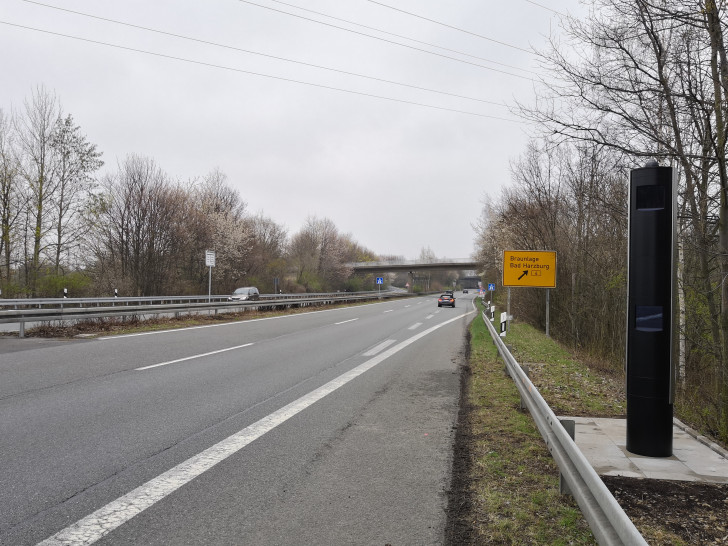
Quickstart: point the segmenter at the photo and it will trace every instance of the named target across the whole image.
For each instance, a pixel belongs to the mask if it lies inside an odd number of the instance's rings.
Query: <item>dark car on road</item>
[[[242,287],[236,289],[232,294],[232,295],[228,297],[228,301],[240,301],[255,300],[259,300],[260,295],[258,289],[255,287]]]
[[[446,293],[441,295],[438,299],[438,307],[447,306],[455,307],[455,299],[452,293],[448,294]]]

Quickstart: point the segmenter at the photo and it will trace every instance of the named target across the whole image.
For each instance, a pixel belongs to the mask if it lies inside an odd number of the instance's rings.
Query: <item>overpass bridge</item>
[[[477,271],[480,266],[478,262],[472,259],[449,259],[430,260],[426,261],[410,260],[358,262],[347,264],[356,273],[398,272],[427,271],[442,270],[473,271]]]

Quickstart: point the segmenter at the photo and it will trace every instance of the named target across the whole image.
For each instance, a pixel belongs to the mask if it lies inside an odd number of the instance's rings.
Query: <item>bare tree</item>
[[[61,113],[60,107],[55,96],[40,86],[34,91],[30,100],[26,100],[23,115],[16,118],[16,130],[21,160],[21,171],[27,185],[28,218],[31,231],[29,249],[29,255],[26,255],[26,271],[30,292],[34,297],[37,293],[38,274],[42,264],[42,253],[45,248],[45,238],[50,229],[50,216],[49,203],[57,190],[56,167],[53,146],[54,130]]]
[[[257,279],[257,284],[268,290],[274,288],[272,279],[275,277],[280,278],[284,276],[286,270],[285,255],[287,240],[287,232],[285,228],[260,212],[258,214],[246,218],[245,223],[252,236],[251,243],[252,247],[249,259],[250,274]]]
[[[504,249],[554,250],[558,256],[558,281],[551,298],[553,332],[565,342],[602,356],[616,357],[622,353],[624,338],[624,283],[626,272],[626,194],[620,171],[615,175],[616,154],[587,145],[576,146],[563,144],[557,148],[531,143],[521,157],[512,163],[512,185],[504,190],[497,201],[485,200],[480,220],[476,226],[478,255],[485,272],[495,278],[502,277],[502,253]],[[512,306],[518,316],[540,326],[545,326],[545,304],[543,290],[520,288],[512,293]]]
[[[17,237],[17,225],[22,213],[21,184],[19,167],[15,147],[15,136],[13,132],[13,123],[3,110],[0,110],[0,256],[2,256],[2,267],[0,267],[0,283],[4,281],[9,284],[12,278],[14,245]]]
[[[101,153],[96,150],[96,146],[88,142],[78,126],[74,125],[73,116],[69,115],[63,119],[58,118],[52,138],[51,146],[55,156],[57,187],[50,199],[55,210],[53,215],[54,231],[54,244],[55,250],[53,267],[57,276],[60,272],[62,254],[79,245],[83,225],[79,220],[89,194],[97,184],[92,175],[104,164],[100,159]]]
[[[313,216],[308,218],[299,232],[293,236],[289,246],[289,258],[297,273],[297,282],[303,286],[307,291],[314,290],[341,288],[352,271],[346,264],[346,240],[340,236],[334,223],[329,219],[320,219]]]
[[[95,235],[99,242],[95,245],[98,261],[107,265],[107,273],[115,276],[114,283],[139,296],[163,294],[176,280],[175,258],[179,254],[185,228],[184,220],[188,205],[188,196],[182,189],[171,183],[167,176],[151,159],[130,155],[120,164],[116,174],[107,176],[103,182],[105,197],[99,199],[94,222],[97,231]]]

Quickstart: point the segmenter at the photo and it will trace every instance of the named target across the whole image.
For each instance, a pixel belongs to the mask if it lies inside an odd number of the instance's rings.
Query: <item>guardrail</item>
[[[24,337],[26,323],[81,320],[112,317],[140,315],[195,313],[206,311],[235,311],[245,307],[268,308],[280,308],[335,303],[341,303],[407,296],[412,294],[396,291],[371,291],[367,292],[345,292],[306,294],[261,295],[259,300],[228,301],[228,295],[121,298],[110,297],[100,298],[56,298],[34,299],[10,299],[0,300],[0,323],[19,323],[19,337]]]
[[[501,356],[506,364],[509,375],[514,379],[523,402],[528,409],[558,466],[564,480],[590,526],[599,544],[614,545],[647,545],[647,543],[576,445],[571,437],[512,355],[486,315],[482,312],[482,317],[487,326]]]

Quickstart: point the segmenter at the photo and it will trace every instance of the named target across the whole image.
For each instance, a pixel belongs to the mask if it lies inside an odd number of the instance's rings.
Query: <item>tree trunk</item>
[[[721,435],[728,438],[728,360],[726,356],[728,352],[728,283],[724,281],[728,275],[728,173],[726,169],[726,131],[724,117],[724,89],[728,82],[728,66],[726,66],[726,54],[718,9],[714,0],[707,0],[705,6],[706,22],[711,44],[711,67],[714,90],[714,107],[716,131],[715,151],[720,185],[719,214],[719,243],[721,282],[721,311],[720,315],[721,343],[721,359],[719,371],[720,417]]]

